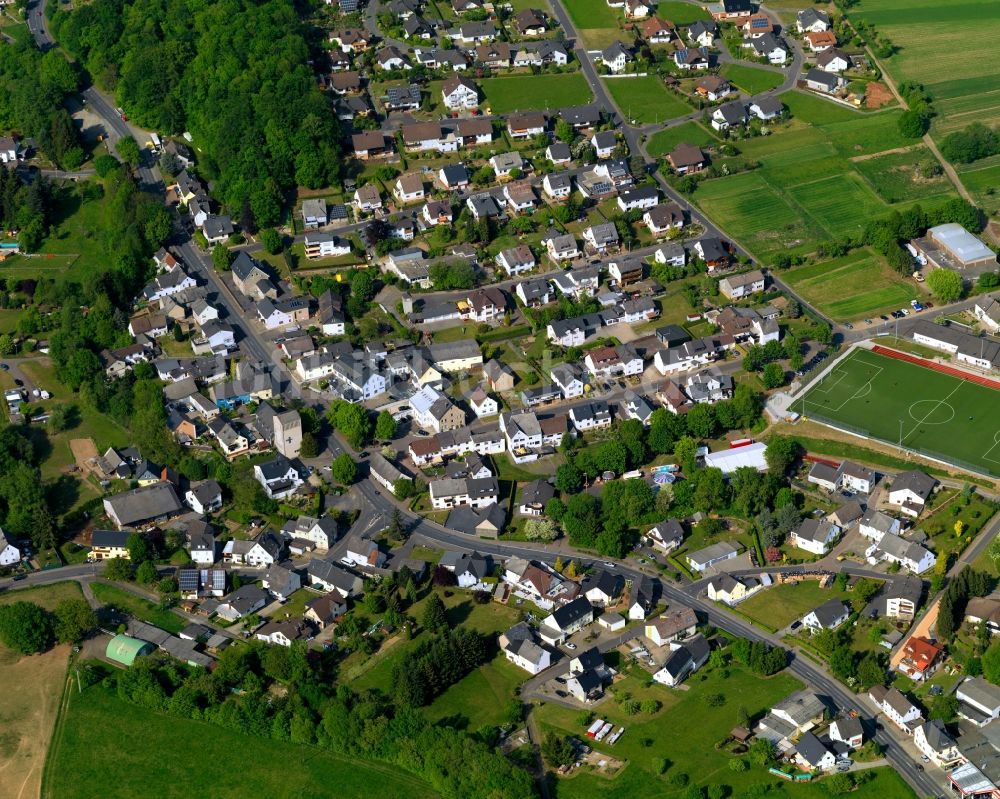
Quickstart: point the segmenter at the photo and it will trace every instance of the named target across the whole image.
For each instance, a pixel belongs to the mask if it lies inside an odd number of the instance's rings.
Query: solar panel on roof
[[[769,27],[770,22],[766,19],[752,19],[751,22],[751,27],[758,28],[762,28]]]
[[[199,586],[199,576],[197,570],[181,570],[178,581],[180,590],[197,590]]]

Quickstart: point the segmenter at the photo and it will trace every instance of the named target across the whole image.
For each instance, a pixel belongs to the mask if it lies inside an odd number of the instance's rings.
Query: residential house
[[[822,31],[811,31],[806,33],[803,38],[809,50],[813,53],[821,53],[837,45],[838,41],[835,32],[828,30]]]
[[[702,635],[696,635],[678,644],[671,644],[671,652],[658,671],[653,674],[653,681],[672,687],[677,686],[690,674],[701,668],[708,660],[710,653],[710,647],[708,642]]]
[[[668,235],[683,228],[685,221],[685,215],[683,209],[675,203],[668,203],[657,205],[644,212],[643,221],[654,235],[659,236]],[[683,255],[683,246],[680,251]]]
[[[205,515],[222,508],[222,495],[221,488],[216,480],[206,480],[199,482],[193,483],[185,494],[185,504],[197,513]]]
[[[638,620],[645,619],[653,610],[656,606],[656,584],[647,575],[639,574],[633,579],[630,589],[627,605],[628,610],[627,615],[630,620]]]
[[[919,516],[938,483],[935,479],[920,471],[912,470],[897,475],[893,480],[888,492],[887,500],[889,504],[899,507],[904,514],[915,518]]]
[[[482,386],[477,386],[467,397],[470,407],[478,419],[486,418],[499,415],[499,406],[496,400],[488,394]]]
[[[685,536],[683,525],[677,519],[669,519],[653,527],[644,534],[647,544],[663,554],[669,554],[679,548]]]
[[[261,609],[267,604],[268,594],[255,584],[246,584],[235,590],[225,597],[224,601],[220,603],[216,610],[217,615],[226,620],[234,622]]]
[[[808,8],[798,12],[796,19],[796,28],[799,33],[828,31],[831,27],[831,21],[827,12],[812,8]]]
[[[741,274],[725,277],[719,281],[719,292],[731,300],[737,300],[755,293],[760,293],[764,291],[766,279],[761,269]]]
[[[640,28],[643,37],[647,43],[651,45],[658,44],[668,44],[676,34],[672,23],[666,22],[654,16],[644,21]]]
[[[833,752],[829,749],[811,732],[806,732],[800,737],[795,746],[795,762],[802,769],[806,771],[830,771],[836,766],[836,758]]]
[[[575,430],[580,433],[590,430],[606,428],[610,427],[612,422],[612,412],[606,401],[596,400],[577,405],[570,409],[569,418]]]
[[[675,66],[679,69],[687,71],[704,70],[709,68],[710,64],[710,60],[708,52],[705,47],[699,47],[697,48],[681,48],[675,51],[673,55]]]
[[[936,719],[922,723],[913,730],[913,740],[916,747],[921,753],[938,767],[947,770],[961,764],[965,759],[955,740],[948,731],[943,720]]]
[[[899,535],[901,528],[900,521],[872,507],[864,513],[859,521],[859,531],[861,535],[876,543],[880,542],[885,535]]]
[[[547,128],[546,115],[541,112],[525,112],[510,115],[507,120],[507,128],[509,136],[513,139],[526,139],[545,134]]]
[[[540,637],[547,643],[554,646],[561,644],[575,632],[592,623],[594,616],[593,606],[585,597],[581,596],[558,608],[542,620],[539,630]]]
[[[555,489],[549,481],[543,478],[539,478],[524,485],[521,489],[517,513],[522,515],[538,517],[542,516],[547,505],[555,496]]]
[[[713,46],[715,38],[718,34],[718,25],[713,21],[706,21],[698,20],[689,26],[686,31],[687,37],[691,42],[706,48]]]
[[[851,749],[857,749],[861,747],[864,741],[864,730],[860,719],[856,716],[848,716],[844,718],[835,719],[828,728],[828,735],[831,741],[841,742]]]
[[[789,535],[789,543],[792,545],[816,555],[826,555],[831,546],[837,539],[840,533],[840,528],[835,524],[825,519],[807,518]]]
[[[809,731],[823,720],[826,707],[822,700],[812,692],[804,691],[796,691],[772,707],[760,722],[755,730],[756,735],[776,743],[790,742],[792,738]]]
[[[334,623],[348,611],[347,596],[338,590],[333,590],[306,602],[303,615],[306,620],[312,622],[321,630]]]
[[[908,735],[923,722],[921,711],[896,688],[887,688],[881,685],[874,685],[869,692],[869,697],[882,712],[899,728]]]
[[[644,627],[644,636],[657,646],[664,646],[674,641],[687,638],[694,635],[698,622],[695,612],[691,608],[677,605],[670,608],[654,619],[647,621]]]
[[[583,237],[587,245],[594,251],[602,253],[613,247],[619,246],[619,238],[617,230],[614,223],[609,222],[592,225],[583,231]]]
[[[363,570],[378,569],[384,567],[387,555],[379,549],[377,542],[366,539],[352,540],[349,544],[345,554],[343,560],[358,568]]]
[[[903,646],[902,657],[896,664],[896,669],[915,682],[921,682],[930,678],[938,668],[945,652],[944,647],[922,636],[911,636]]]
[[[835,629],[847,620],[850,615],[850,608],[842,601],[838,599],[831,599],[804,615],[802,619],[802,624],[812,631],[828,630]]]
[[[614,605],[625,589],[625,581],[622,575],[603,569],[597,569],[585,577],[581,584],[581,591],[590,603],[602,607],[608,607]]]
[[[921,574],[933,567],[936,559],[934,553],[920,545],[896,535],[884,535],[878,543],[872,545],[865,553],[869,563],[873,565],[883,561],[898,564],[912,573]]]
[[[620,41],[617,40],[602,51],[600,56],[601,63],[612,73],[617,74],[625,71],[627,64],[634,60],[633,56],[627,47]]]
[[[784,107],[781,101],[777,97],[766,95],[751,100],[747,108],[751,114],[761,120],[766,121],[777,118],[783,113]]]
[[[254,477],[261,485],[269,498],[278,500],[291,496],[304,482],[294,465],[284,455],[278,454],[274,459],[254,465]]]
[[[828,73],[838,74],[845,71],[851,67],[851,60],[849,56],[841,50],[835,47],[831,47],[823,50],[816,57],[816,62],[818,67]]]
[[[610,159],[613,155],[618,143],[618,139],[617,132],[613,130],[596,132],[592,137],[590,141],[595,151],[597,158],[602,159]]]
[[[551,663],[551,654],[537,643],[533,632],[527,624],[523,622],[515,626],[499,637],[499,646],[507,660],[522,669],[533,675],[537,674],[549,667]]]
[[[291,594],[301,587],[301,579],[298,573],[279,565],[272,564],[263,575],[262,584],[265,589],[280,602],[286,602]]]
[[[432,507],[436,509],[448,509],[463,505],[467,505],[477,509],[486,507],[497,502],[499,498],[499,488],[495,477],[491,477],[486,478],[468,479],[446,478],[430,481],[429,486],[430,496]]]
[[[338,526],[336,521],[333,517],[327,516],[321,517],[299,516],[295,519],[287,521],[282,528],[282,532],[297,548],[306,549],[300,545],[305,542],[320,552],[324,552],[330,549],[338,538]]]
[[[758,57],[765,58],[773,65],[783,65],[788,58],[789,54],[788,48],[783,41],[772,33],[766,33],[756,38],[751,38],[744,41],[744,46],[750,46]]]
[[[478,88],[471,80],[452,74],[442,83],[442,98],[445,105],[449,110],[468,109],[478,108]]]
[[[694,172],[698,172],[705,168],[708,160],[700,147],[680,142],[667,156],[667,161],[677,174],[682,175]]]
[[[325,592],[338,591],[346,597],[355,597],[360,596],[363,590],[363,582],[362,578],[326,560],[312,559],[307,568],[307,575],[311,586]]]
[[[725,131],[732,127],[741,127],[745,125],[749,122],[749,116],[743,101],[739,100],[729,102],[725,103],[714,110],[711,119],[711,124],[713,128],[719,131]]]
[[[713,237],[706,237],[696,241],[693,248],[698,257],[707,264],[709,274],[718,269],[725,269],[731,264],[731,258],[727,246],[720,239]]]
[[[88,561],[100,561],[119,558],[129,560],[128,539],[131,534],[131,530],[94,530],[91,535],[91,544],[87,556]],[[4,548],[3,552],[6,562],[1,565],[11,565],[20,561],[20,552],[14,559],[14,553],[8,551],[8,547],[14,549],[9,543]],[[4,539],[6,544],[6,535]]]
[[[833,93],[846,84],[846,81],[839,75],[816,68],[812,68],[807,71],[803,77],[806,87],[817,92],[828,93]]]
[[[494,359],[492,359],[483,366],[483,375],[492,390],[498,392],[505,392],[513,390],[515,379],[513,372],[504,364]]]

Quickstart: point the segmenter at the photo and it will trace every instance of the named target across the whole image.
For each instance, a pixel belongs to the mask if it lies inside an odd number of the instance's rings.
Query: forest
[[[199,153],[199,171],[214,183],[214,192],[241,224],[252,230],[280,222],[286,193],[297,185],[316,189],[334,183],[339,176],[341,148],[338,123],[318,85],[309,62],[313,55],[300,14],[289,0],[255,3],[244,0],[217,0],[213,2],[96,0],[71,11],[55,10],[52,20],[53,36],[86,67],[96,85],[110,92],[138,125],[167,134],[192,133]]]

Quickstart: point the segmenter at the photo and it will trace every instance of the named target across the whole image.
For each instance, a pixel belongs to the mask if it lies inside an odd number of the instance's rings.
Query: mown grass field
[[[818,581],[809,581],[773,586],[763,590],[738,605],[738,611],[776,630],[782,629],[792,622],[830,599],[840,598],[849,603],[850,595],[846,592],[839,591],[835,586],[830,588],[820,588]]]
[[[529,91],[525,77],[495,77],[482,80],[480,85],[486,97],[486,103],[494,114],[499,114],[522,110],[545,110],[589,103],[593,97],[584,76],[579,73],[556,74],[532,76]]]
[[[72,690],[67,710],[54,739],[42,794],[47,799],[92,799],[96,794],[107,799],[128,799],[154,793],[162,799],[186,799],[193,796],[210,796],[216,799],[245,799],[250,785],[254,796],[291,796],[313,799],[335,795],[340,799],[367,799],[376,787],[379,796],[430,799],[436,794],[424,783],[395,767],[339,755],[324,749],[250,737],[208,723],[159,714],[126,703],[98,684],[79,694]]]
[[[794,119],[770,135],[739,142],[740,160],[759,162],[760,169],[701,182],[693,198],[720,226],[766,263],[768,256],[781,252],[812,253],[822,241],[860,233],[870,219],[919,199],[923,204],[944,199],[952,194],[948,182],[932,180],[909,191],[896,204],[887,201],[860,167],[865,161],[853,160],[914,144],[900,136],[897,125],[898,109],[865,115],[795,91],[781,95]],[[871,176],[892,168],[881,162],[864,168]]]
[[[641,124],[663,122],[690,112],[691,106],[667,88],[659,77],[650,75],[643,77],[605,79],[604,84],[625,117]]]
[[[741,706],[756,720],[774,703],[803,686],[800,682],[785,672],[763,680],[738,667],[729,667],[724,673],[707,668],[687,680],[684,692],[655,686],[647,690],[663,702],[665,707],[656,715],[625,716],[612,699],[601,704],[595,714],[626,730],[615,746],[587,741],[595,750],[626,761],[625,769],[611,780],[584,769],[555,782],[555,799],[628,799],[635,796],[680,797],[687,789],[677,775],[686,774],[688,785],[724,785],[731,796],[744,796],[756,785],[767,784],[767,795],[773,799],[826,799],[830,796],[822,780],[794,785],[783,782],[754,766],[737,773],[728,766],[733,756],[715,746],[727,737]],[[884,767],[873,772],[872,778],[851,795],[857,799],[914,799],[914,794],[895,772]],[[535,712],[543,732],[549,729],[583,739],[587,729],[579,723],[579,711],[549,704]],[[630,674],[620,686],[639,698],[646,698],[644,682]],[[663,774],[657,772],[662,758],[668,766]],[[718,705],[710,705],[705,699],[713,694]]]
[[[990,34],[1000,23],[1000,4],[973,0],[863,0],[849,12],[852,18],[867,20],[895,44],[899,52],[882,62],[896,80],[914,80],[923,83],[933,96],[938,114],[932,125],[932,134],[937,138],[974,120],[989,124],[1000,121],[1000,64],[996,62],[994,37]]]
[[[997,187],[1000,187],[1000,156],[995,156],[966,165],[957,167],[960,179],[967,189],[973,196],[977,204],[989,215],[995,213],[1000,207],[1000,196],[997,192]]]
[[[894,272],[878,255],[868,250],[858,250],[835,260],[794,268],[781,276],[801,296],[837,321],[849,321],[908,306],[910,300],[921,296],[915,284]]]
[[[699,20],[710,20],[710,14],[700,6],[679,0],[667,0],[656,5],[656,14],[662,19],[671,21],[680,26],[687,25]],[[569,6],[576,0],[569,0]]]
[[[926,197],[945,193],[950,190],[949,180],[942,174],[926,178],[921,175],[921,168],[936,161],[928,149],[922,145],[906,152],[893,153],[857,161],[855,167],[868,183],[885,202],[891,203],[922,199]]]
[[[721,74],[737,87],[749,94],[753,95],[773,89],[780,85],[784,81],[784,76],[778,72],[735,63],[727,63],[722,66]]]
[[[870,437],[891,444],[901,443],[904,447],[987,474],[1000,475],[1000,391],[865,350],[855,350],[807,393],[802,404],[804,416],[867,432]]]
[[[93,582],[92,587],[93,593],[98,600],[107,605],[111,605],[120,610],[126,612],[139,619],[174,634],[179,633],[188,623],[179,615],[169,610],[162,610],[154,603],[116,586],[101,582]]]
[[[680,143],[686,143],[704,147],[718,143],[718,138],[706,128],[696,122],[687,122],[659,131],[652,135],[648,140],[647,149],[650,155],[654,157],[663,156],[670,152]]]

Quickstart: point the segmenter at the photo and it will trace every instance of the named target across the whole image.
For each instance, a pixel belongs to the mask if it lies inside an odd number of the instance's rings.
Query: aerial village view
[[[254,796],[326,799],[1000,799],[1000,85],[997,0],[323,0],[0,0],[0,799],[241,799]]]

